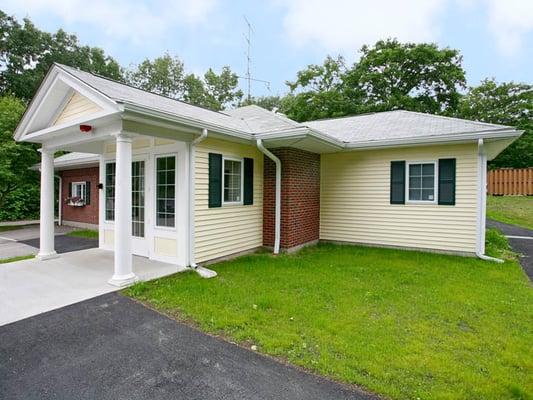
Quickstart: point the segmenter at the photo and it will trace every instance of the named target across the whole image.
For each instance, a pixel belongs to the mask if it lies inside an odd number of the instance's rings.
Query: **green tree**
[[[0,11],[0,95],[13,95],[27,102],[32,98],[40,83],[54,61],[119,80],[121,79],[121,70],[119,65],[113,58],[106,56],[102,49],[98,48],[80,45],[76,36],[60,30],[53,34],[41,31],[28,19],[24,19],[22,24],[15,18]]]
[[[153,60],[146,59],[133,70],[126,72],[125,76],[128,83],[141,89],[179,100],[183,100],[185,96],[184,73],[184,63],[177,57],[173,57],[166,53],[164,55]]]
[[[436,44],[422,43],[401,43],[396,40],[389,39],[384,41],[379,41],[373,46],[363,46],[360,52],[362,57],[348,72],[344,80],[344,90],[351,104],[351,112],[363,112],[402,109],[430,113],[441,113],[446,114],[453,113],[458,105],[460,97],[460,90],[466,87],[465,71],[462,66],[462,57],[457,50],[446,48],[439,48]]]
[[[468,92],[461,100],[457,113],[457,117],[485,122],[512,126],[525,131],[524,134],[490,163],[490,167],[511,167],[516,168],[533,167],[533,85],[510,82],[498,84],[494,79],[485,79],[479,86],[470,88]]]
[[[31,197],[28,195],[31,191],[32,187],[38,187],[38,172],[28,169],[33,165],[39,161],[39,155],[36,149],[36,145],[28,143],[16,143],[13,139],[13,133],[25,109],[25,105],[21,100],[11,96],[0,97],[0,210],[4,211],[6,207],[14,211],[30,207],[30,204],[39,205],[39,197]],[[10,216],[1,214],[0,218],[6,218]],[[21,218],[25,215],[20,215]]]
[[[227,67],[223,67],[221,73],[217,75],[211,68],[206,72],[203,79],[193,74],[186,74],[183,62],[177,57],[173,57],[167,53],[152,60],[146,59],[139,65],[125,74],[127,82],[133,86],[192,104],[212,109],[217,111],[227,107],[237,105],[242,97],[242,92],[238,88],[238,76]]]
[[[310,65],[304,70],[298,72],[295,81],[285,83],[290,87],[290,93],[282,102],[282,110],[286,113],[288,117],[298,121],[303,121],[331,117],[342,116],[347,113],[347,100],[343,86],[343,81],[347,72],[344,59],[341,56],[335,59],[329,56],[325,60],[322,65]]]
[[[348,69],[341,57],[335,59],[328,56],[322,65],[311,65],[306,69],[298,72],[296,81],[287,83],[290,89],[290,94],[284,101],[284,112],[292,118],[300,121],[368,112],[402,109],[431,113],[451,114],[457,109],[461,89],[465,87],[465,73],[462,67],[462,58],[457,50],[446,48],[439,48],[434,44],[401,43],[396,40],[378,41],[374,46],[362,46],[360,60]]]
[[[232,72],[228,66],[224,66],[220,74],[217,74],[210,68],[204,75],[205,99],[203,104],[194,102],[193,98],[193,104],[199,104],[214,110],[221,110],[225,108],[237,106],[243,96],[243,92],[238,87],[238,75]]]

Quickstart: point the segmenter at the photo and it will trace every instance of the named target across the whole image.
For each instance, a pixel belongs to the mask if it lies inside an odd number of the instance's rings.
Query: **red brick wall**
[[[78,169],[61,171],[60,174],[62,178],[62,196],[61,200],[62,208],[62,219],[66,221],[73,221],[94,224],[98,224],[99,222],[98,214],[99,204],[99,194],[100,190],[98,189],[99,177],[99,167],[93,167],[91,168],[82,168]],[[66,205],[65,200],[69,195],[69,183],[74,182],[80,182],[82,181],[87,181],[91,182],[90,195],[91,197],[90,204],[82,207],[75,207]]]
[[[271,150],[281,161],[282,166],[281,219],[281,248],[286,249],[319,239],[320,199],[320,155],[313,153],[291,148],[282,148]],[[265,156],[264,165],[263,244],[267,246],[274,246],[275,205],[275,163]]]

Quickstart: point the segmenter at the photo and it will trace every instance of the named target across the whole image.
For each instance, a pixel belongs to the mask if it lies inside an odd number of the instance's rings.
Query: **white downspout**
[[[194,258],[195,258],[194,251],[195,232],[194,221],[195,188],[195,147],[208,136],[208,130],[204,128],[200,136],[195,139],[190,143],[189,150],[189,199],[188,216],[189,228],[188,251],[188,256],[189,266],[192,268],[197,268]]]
[[[478,219],[478,232],[476,256],[483,260],[501,263],[505,262],[503,260],[485,255],[485,240],[486,218],[486,204],[487,182],[487,157],[485,152],[483,139],[478,139]]]
[[[275,190],[275,235],[274,250],[274,254],[278,254],[280,249],[280,236],[281,214],[281,160],[272,153],[264,147],[261,139],[257,139],[257,145],[258,149],[268,157],[275,163],[276,167]]]

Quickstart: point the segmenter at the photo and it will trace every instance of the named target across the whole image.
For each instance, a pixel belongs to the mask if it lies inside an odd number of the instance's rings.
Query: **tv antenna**
[[[247,81],[247,99],[249,104],[252,98],[251,93],[251,85],[252,81],[264,83],[267,89],[270,91],[270,82],[265,80],[257,79],[252,78],[251,71],[251,64],[252,60],[251,57],[251,37],[254,32],[253,28],[246,16],[243,16],[247,26],[247,32],[244,36],[246,43],[247,48],[246,53],[246,59],[247,65],[246,72],[244,77],[238,77]]]

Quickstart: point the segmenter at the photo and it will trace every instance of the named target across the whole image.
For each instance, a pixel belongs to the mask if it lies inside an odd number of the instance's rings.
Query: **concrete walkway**
[[[266,399],[287,400],[332,400],[337,399],[366,400],[377,398],[358,389],[339,384],[283,364],[259,354],[205,334],[166,317],[116,293],[112,293],[12,324],[0,328],[0,398],[13,400],[50,399],[143,399],[262,400]]]
[[[0,264],[0,326],[12,322],[71,304],[95,297],[102,294],[118,290],[118,288],[107,283],[113,273],[113,252],[97,249],[90,249],[66,253],[57,258],[44,261],[33,259],[4,264]],[[133,256],[133,271],[142,280],[149,280],[175,273],[184,269],[174,265],[150,260],[146,258]]]
[[[533,230],[499,222],[492,220],[487,220],[487,227],[491,228],[495,228],[501,231],[508,239],[511,246],[514,251],[520,254],[520,264],[528,277],[533,283]]]

